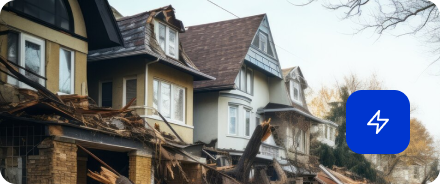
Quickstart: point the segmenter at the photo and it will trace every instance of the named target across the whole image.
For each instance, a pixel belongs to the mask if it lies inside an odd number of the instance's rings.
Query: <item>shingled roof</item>
[[[115,47],[89,51],[88,58],[88,62],[92,62],[97,61],[139,55],[148,55],[161,59],[158,61],[175,68],[188,73],[194,76],[194,80],[213,80],[215,78],[200,71],[187,55],[183,49],[181,43],[179,46],[179,60],[173,58],[166,55],[159,45],[155,37],[154,30],[151,19],[156,18],[166,19],[171,24],[181,33],[185,32],[182,22],[175,18],[172,6],[171,5],[137,14],[136,15],[123,17],[117,20],[117,23],[121,32],[124,42],[124,46]],[[181,37],[182,33],[178,35]]]
[[[193,26],[188,27],[185,34],[181,34],[180,38],[186,52],[191,59],[199,68],[203,72],[209,75],[216,77],[216,80],[210,81],[198,81],[194,83],[194,89],[232,89],[234,85],[234,81],[239,72],[245,57],[251,45],[253,39],[263,19],[267,15],[263,14],[253,16],[206,24]]]

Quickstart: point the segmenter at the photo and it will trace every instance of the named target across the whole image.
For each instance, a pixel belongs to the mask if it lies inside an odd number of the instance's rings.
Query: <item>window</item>
[[[413,175],[414,173],[413,178],[414,178],[418,179],[419,177],[419,167],[415,166],[414,167],[414,171]]]
[[[164,117],[174,120],[179,123],[184,123],[185,115],[185,89],[182,87],[163,81],[154,78],[153,83],[153,107],[157,109]]]
[[[229,106],[229,116],[228,129],[228,133],[230,134],[235,135],[239,132],[237,132],[237,129],[238,107],[236,106]]]
[[[291,80],[290,83],[290,95],[293,101],[299,104],[302,104],[301,100],[300,87],[299,83],[297,81]]]
[[[137,97],[137,79],[136,77],[133,77],[129,78],[124,78],[123,91],[123,104],[124,106],[132,100],[132,99]],[[136,101],[138,100],[135,100],[132,104],[132,105],[136,105]]]
[[[235,81],[236,85],[237,85],[238,89],[242,91],[252,95],[253,93],[253,78],[254,74],[252,69],[247,67],[244,64],[241,68],[239,73]]]
[[[75,69],[74,60],[74,53],[71,51],[61,48],[60,49],[59,70],[59,92],[67,94],[73,94],[74,92],[74,67]]]
[[[328,136],[328,127],[326,126],[324,126],[325,130],[325,137],[327,140]]]
[[[267,36],[264,33],[260,32],[259,37],[260,35],[259,42],[259,49],[265,52],[267,52],[268,42]]]
[[[73,31],[73,20],[69,5],[67,1],[63,0],[45,0],[41,1],[29,0],[17,0],[9,3],[9,8],[13,10],[31,17],[42,21],[48,24],[53,25],[64,30]]]
[[[29,71],[22,70],[24,69],[19,69],[19,72],[35,82],[37,82],[44,86],[45,86],[45,80],[42,78],[31,73],[32,72],[44,77],[45,75],[45,41],[41,39],[34,37],[21,33],[9,33],[8,36],[8,59],[25,68]],[[23,83],[19,82],[11,77],[8,77],[8,83],[15,85],[20,85],[18,86],[24,88],[33,89],[31,87]]]
[[[165,53],[169,56],[173,58],[178,59],[178,32],[172,28],[160,22],[156,21],[155,20],[156,34],[156,38],[158,41],[160,46]]]
[[[251,129],[250,124],[250,118],[251,114],[250,110],[245,110],[245,136],[250,136]]]
[[[111,81],[109,82],[101,82],[100,85],[100,106],[105,107],[112,107],[112,90],[113,86]]]
[[[295,137],[296,137],[295,144],[297,151],[305,152],[304,151],[306,139],[305,138],[305,134],[303,130],[301,130],[297,129]]]

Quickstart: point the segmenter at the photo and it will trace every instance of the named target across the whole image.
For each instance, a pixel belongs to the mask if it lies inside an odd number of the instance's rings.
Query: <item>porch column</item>
[[[41,143],[37,148],[39,149],[39,155],[29,156],[27,166],[27,174],[28,178],[26,182],[34,184],[50,184],[54,183],[65,184],[77,184],[77,147],[74,141],[69,139],[57,138],[58,137],[52,138],[53,137],[44,139]]]
[[[139,151],[129,152],[129,179],[135,183],[136,184],[151,184],[152,179],[152,173],[151,175],[152,168],[151,164],[152,156],[149,154],[143,153]]]

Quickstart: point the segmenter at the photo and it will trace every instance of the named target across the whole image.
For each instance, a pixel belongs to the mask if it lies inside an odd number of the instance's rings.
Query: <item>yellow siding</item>
[[[83,95],[87,95],[87,90],[88,92],[87,85],[87,55],[83,53],[79,52],[75,52],[75,57],[74,55],[75,61],[75,82],[74,89],[75,94]],[[84,85],[81,84],[85,83],[84,84]],[[85,89],[82,88],[87,88]]]
[[[58,92],[59,90],[59,59],[60,45],[56,43],[50,41],[46,41],[46,56],[45,60],[46,64],[46,78],[48,79],[46,82],[46,88],[53,92]]]
[[[13,29],[25,33],[30,34],[43,39],[58,43],[74,50],[85,53],[88,53],[88,44],[84,41],[67,34],[47,27],[29,20],[16,15],[16,14],[6,11],[1,11],[0,18],[2,20],[9,26]]]
[[[75,30],[74,31],[75,33],[84,37],[87,37],[86,28],[82,12],[78,3],[77,0],[69,0],[69,3],[72,11],[74,22],[75,27],[74,25]]]

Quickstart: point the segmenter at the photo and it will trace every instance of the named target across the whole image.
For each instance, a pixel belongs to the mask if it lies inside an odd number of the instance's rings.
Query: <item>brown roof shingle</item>
[[[187,54],[198,68],[203,72],[216,78],[216,80],[210,81],[197,81],[193,84],[195,89],[218,89],[233,88],[235,78],[237,76],[243,61],[248,51],[252,41],[263,19],[266,15],[264,14],[253,16],[206,24],[188,27],[185,34],[181,34],[180,39],[184,47]]]

